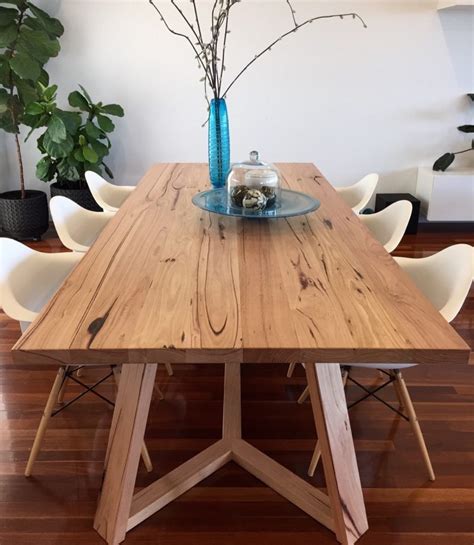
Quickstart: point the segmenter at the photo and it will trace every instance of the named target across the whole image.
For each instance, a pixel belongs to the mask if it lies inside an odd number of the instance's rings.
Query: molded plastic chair
[[[435,307],[448,322],[452,321],[460,311],[469,292],[474,274],[474,248],[466,244],[459,244],[447,248],[433,255],[423,258],[409,258],[395,257],[398,263]],[[370,391],[349,376],[351,368],[369,368],[381,370],[389,379],[382,387],[393,384],[398,398],[400,410],[391,408],[410,422],[423,457],[430,480],[435,481],[435,476],[426,446],[411,398],[401,373],[402,369],[416,366],[417,364],[382,363],[375,366],[370,364],[356,363],[342,367],[344,383],[349,379],[371,396],[379,399],[375,393]],[[317,442],[308,471],[309,476],[313,476],[321,453]],[[307,388],[298,401],[304,401]],[[400,413],[404,408],[408,415]],[[381,389],[380,385],[377,390]]]
[[[68,275],[82,258],[83,254],[74,252],[56,253],[44,253],[33,250],[19,242],[8,238],[0,238],[0,305],[8,316],[20,322],[22,333],[26,330]],[[38,428],[25,471],[26,476],[31,476],[33,465],[39,452],[49,420],[53,414],[55,406],[62,403],[66,382],[80,366],[60,366],[48,398],[40,424]],[[152,470],[151,461],[145,446],[143,444],[142,456],[148,471]],[[102,364],[95,367],[104,367]]]
[[[379,178],[378,174],[373,173],[368,175],[367,175],[358,182],[350,186],[342,187],[336,187],[335,189],[343,199],[353,210],[357,214],[361,212],[366,207],[375,191]]]
[[[81,252],[86,252],[97,238],[103,229],[114,215],[112,212],[99,212],[87,210],[68,198],[61,196],[55,196],[50,201],[50,209],[55,228],[60,239],[63,245],[72,251]]]
[[[109,183],[102,177],[96,173],[91,171],[85,172],[85,177],[89,188],[96,202],[102,207],[104,211],[113,212],[117,212],[122,204],[135,188],[135,186],[120,186]]]
[[[392,204],[379,212],[372,214],[361,214],[359,218],[369,229],[373,235],[384,247],[389,254],[396,249],[404,235],[412,213],[413,206],[411,202],[405,200],[401,200]]]

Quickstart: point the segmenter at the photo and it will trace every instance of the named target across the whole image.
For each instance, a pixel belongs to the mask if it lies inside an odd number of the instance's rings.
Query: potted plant
[[[73,200],[85,208],[92,210],[101,210],[89,191],[84,174],[89,170],[102,174],[103,170],[113,179],[113,174],[104,162],[104,158],[109,154],[111,143],[108,135],[114,130],[115,126],[109,116],[123,117],[124,113],[122,107],[116,104],[94,103],[86,90],[80,85],[81,91],[75,91],[69,94],[68,102],[76,111],[64,111],[57,106],[57,85],[42,88],[40,99],[29,104],[27,112],[35,120],[34,127],[45,126],[45,130],[38,140],[38,147],[43,156],[37,165],[36,172],[37,177],[46,182],[56,180],[51,186],[51,196],[62,195]]]
[[[23,124],[31,126],[34,122],[26,112],[27,105],[38,99],[38,82],[48,86],[48,75],[43,68],[49,59],[58,55],[60,47],[58,38],[63,34],[63,27],[57,19],[53,18],[30,2],[25,0],[0,0],[0,129],[14,135],[19,171],[19,190],[5,192],[0,194],[0,220],[3,231],[6,235],[19,239],[39,238],[48,229],[48,217],[47,198],[45,192],[26,189],[20,141],[20,129]]]

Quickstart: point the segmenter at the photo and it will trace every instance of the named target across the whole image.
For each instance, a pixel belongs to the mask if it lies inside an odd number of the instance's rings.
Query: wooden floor
[[[359,541],[360,545],[474,545],[474,375],[472,365],[424,365],[405,373],[426,439],[438,480],[429,483],[409,425],[378,402],[367,401],[351,410],[351,421],[371,530]],[[92,528],[112,410],[100,400],[89,395],[53,419],[32,479],[23,478],[25,463],[56,369],[13,365],[9,350],[19,335],[19,325],[0,314],[0,545],[92,545],[104,543]],[[234,464],[230,464],[129,533],[125,544],[196,545],[328,545],[337,543],[331,533]],[[174,377],[168,377],[162,368],[158,379],[166,399],[153,401],[146,439],[155,468],[151,475],[141,467],[137,487],[145,486],[215,441],[220,436],[223,372],[221,366],[176,367]],[[305,384],[301,368],[292,379],[285,379],[286,366],[248,366],[243,368],[243,436],[299,475],[304,477],[316,439],[309,405],[300,406],[295,403]],[[413,257],[425,256],[456,242],[474,243],[474,235],[458,233],[407,235],[397,254]],[[474,290],[454,325],[464,339],[474,347]],[[34,246],[44,251],[62,250],[56,239],[52,236]],[[377,373],[365,371],[356,373],[367,384],[378,382]],[[112,395],[114,386],[109,382],[100,391]],[[324,486],[320,468],[313,482]],[[97,372],[88,370],[84,379],[93,380]],[[352,400],[357,393],[352,385],[347,393]],[[386,400],[395,400],[393,392],[385,391]],[[66,397],[79,391],[72,385]]]

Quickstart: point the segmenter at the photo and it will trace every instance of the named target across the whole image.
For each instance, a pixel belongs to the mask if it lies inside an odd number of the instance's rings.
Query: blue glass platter
[[[203,210],[213,213],[230,216],[250,218],[281,218],[298,216],[307,214],[316,210],[320,207],[320,201],[310,196],[300,192],[286,189],[281,189],[281,195],[280,202],[263,210],[254,210],[237,207],[229,204],[227,189],[225,188],[206,190],[195,195],[192,199],[193,204]]]

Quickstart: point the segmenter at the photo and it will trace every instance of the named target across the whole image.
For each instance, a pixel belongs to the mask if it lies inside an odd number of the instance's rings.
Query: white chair
[[[104,211],[112,212],[116,213],[122,204],[135,188],[135,186],[120,186],[109,183],[102,177],[96,173],[88,170],[85,174],[86,181],[93,196],[97,203],[102,207]]]
[[[95,241],[103,229],[114,215],[112,212],[97,212],[88,210],[82,207],[70,199],[62,196],[55,196],[50,201],[50,208],[51,214],[56,231],[63,245],[70,250],[78,252],[86,252]]]
[[[343,199],[353,210],[357,215],[366,207],[375,191],[379,178],[378,174],[373,173],[368,175],[367,175],[358,182],[350,186],[342,187],[337,187],[335,188],[338,193]]]
[[[401,200],[394,203],[379,212],[371,214],[363,214],[359,215],[359,219],[368,227],[372,234],[384,247],[388,253],[394,252],[404,235],[412,213],[413,206],[411,202],[405,200]]]
[[[453,320],[461,309],[470,289],[474,273],[473,266],[474,248],[466,244],[459,244],[447,248],[435,254],[425,258],[395,258],[398,263],[435,307],[449,323]],[[388,404],[391,409],[410,422],[424,460],[430,480],[435,481],[435,476],[426,446],[408,390],[400,370],[412,367],[418,364],[381,363],[375,366],[370,364],[357,363],[342,367],[343,382],[350,380],[365,391],[363,398],[352,404],[349,408],[366,398],[372,396],[387,405],[385,401],[380,399],[375,392],[369,390],[354,379],[350,377],[350,369],[355,368],[369,368],[381,370],[388,378],[386,383],[377,387],[377,392],[384,387],[393,384],[399,403],[399,411]],[[313,476],[321,454],[319,442],[317,442],[309,468],[308,475]],[[403,414],[402,410],[406,410],[407,415]]]
[[[6,314],[11,318],[19,321],[23,333],[50,299],[67,276],[81,259],[84,254],[75,252],[55,253],[43,253],[35,251],[17,241],[7,238],[0,238],[0,304]],[[35,438],[26,467],[25,476],[30,476],[42,443],[47,426],[51,417],[58,412],[75,401],[78,396],[55,411],[55,406],[62,403],[66,383],[69,377],[87,389],[88,387],[72,375],[81,366],[60,366],[48,398]],[[142,450],[142,456],[148,471],[152,470],[151,460],[144,444]],[[108,375],[92,386],[90,391],[112,404],[114,404],[93,390],[97,385],[113,374],[114,369]],[[104,367],[102,364],[95,367]]]

